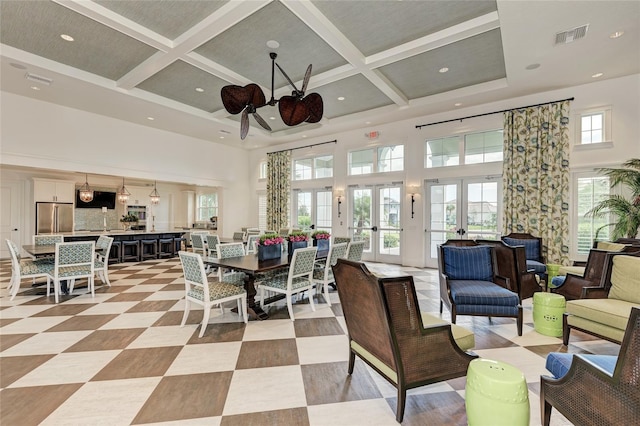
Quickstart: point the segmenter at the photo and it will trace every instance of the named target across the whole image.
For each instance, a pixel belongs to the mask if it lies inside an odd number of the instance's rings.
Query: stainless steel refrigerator
[[[72,232],[74,215],[73,203],[64,203],[36,202],[36,234],[46,234],[66,232]]]

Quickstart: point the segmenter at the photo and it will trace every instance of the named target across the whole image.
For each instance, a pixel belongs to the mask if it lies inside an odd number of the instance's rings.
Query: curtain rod
[[[574,97],[573,97],[560,100],[547,102],[531,105],[497,111],[480,114],[473,115],[455,119],[444,120],[442,121],[425,124],[420,125],[416,125],[415,128],[420,129],[423,127],[445,123],[450,122],[473,118],[490,115],[507,112],[518,109],[521,109],[546,105],[558,102],[569,101],[573,101]]]
[[[294,150],[308,148],[321,145],[332,143],[337,143],[337,140],[333,140],[331,141],[323,142],[294,148],[277,151],[272,152],[268,152],[267,154],[271,154],[289,151],[293,151]]]

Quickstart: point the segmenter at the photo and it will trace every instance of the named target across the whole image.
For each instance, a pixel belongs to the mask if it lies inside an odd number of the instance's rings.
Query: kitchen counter
[[[146,235],[151,236],[151,235],[172,233],[183,233],[186,231],[174,230],[158,230],[154,231],[134,230],[127,231],[114,229],[116,230],[106,230],[108,231],[99,230],[93,231],[87,230],[59,233],[66,237],[84,237],[104,235],[111,236],[119,236]]]

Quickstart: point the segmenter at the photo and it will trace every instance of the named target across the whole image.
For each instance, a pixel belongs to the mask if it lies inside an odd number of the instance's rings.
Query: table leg
[[[255,274],[246,274],[245,283],[245,289],[247,293],[247,312],[250,319],[265,320],[269,318],[268,314],[257,304],[255,300],[255,296],[257,293],[255,286]]]

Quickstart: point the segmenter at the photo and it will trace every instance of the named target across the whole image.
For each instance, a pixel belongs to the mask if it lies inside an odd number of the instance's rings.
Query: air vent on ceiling
[[[588,29],[588,24],[581,26],[568,30],[556,33],[555,40],[555,45],[566,44],[570,43],[574,41],[585,37]]]
[[[25,76],[26,79],[35,82],[43,84],[49,86],[53,81],[52,79],[45,77],[29,73],[26,73]]]

